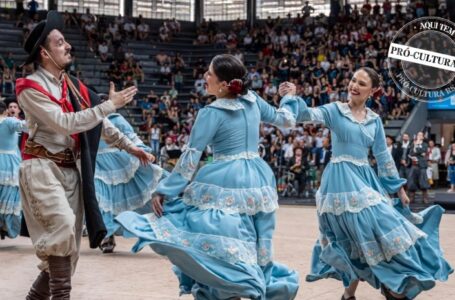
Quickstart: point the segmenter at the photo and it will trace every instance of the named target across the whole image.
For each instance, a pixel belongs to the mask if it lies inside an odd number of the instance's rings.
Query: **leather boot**
[[[114,236],[109,236],[111,237],[104,238],[99,247],[103,253],[113,253],[116,245],[115,241]]]
[[[44,271],[42,271],[38,276],[32,285],[32,286],[27,296],[26,295],[26,300],[48,300],[50,299],[49,278],[49,273]]]
[[[51,293],[51,300],[66,300],[70,299],[71,283],[71,256],[62,257],[54,256],[49,256],[48,260],[49,264],[49,270],[50,276],[49,285]]]

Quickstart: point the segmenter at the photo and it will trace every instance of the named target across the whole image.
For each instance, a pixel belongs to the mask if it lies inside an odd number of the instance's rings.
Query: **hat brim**
[[[34,42],[33,48],[30,51],[28,56],[24,62],[21,66],[27,65],[34,62],[40,51],[40,47],[45,41],[50,32],[55,29],[62,31],[64,26],[63,20],[61,16],[57,11],[52,10],[48,12],[45,22],[44,28],[43,28],[39,37],[35,42],[32,40],[29,41],[30,38],[36,38],[37,33],[33,34],[35,30],[40,31],[39,24],[33,29],[25,43],[26,44],[32,42]]]

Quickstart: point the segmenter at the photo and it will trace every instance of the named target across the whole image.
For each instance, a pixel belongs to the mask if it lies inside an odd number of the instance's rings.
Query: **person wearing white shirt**
[[[440,148],[436,146],[434,141],[430,139],[429,143],[428,158],[429,169],[430,167],[432,170],[432,180],[436,186],[439,179],[439,169],[438,165],[440,160],[441,160],[441,153]]]
[[[144,40],[148,38],[149,33],[150,29],[148,24],[144,23],[140,23],[137,28],[138,32],[138,36],[140,40]]]
[[[284,144],[282,148],[284,152],[284,157],[286,161],[288,161],[292,158],[294,154],[293,149],[293,140],[292,136],[289,136],[288,139],[287,143]]]

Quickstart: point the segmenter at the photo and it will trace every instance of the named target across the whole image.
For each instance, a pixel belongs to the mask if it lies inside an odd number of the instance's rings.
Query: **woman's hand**
[[[282,97],[286,95],[294,96],[296,93],[296,88],[295,84],[288,82],[284,82],[280,84],[279,89],[279,95]]]
[[[152,207],[154,212],[157,217],[161,217],[163,214],[163,208],[164,196],[159,194],[156,194],[152,199]]]
[[[398,193],[398,195],[401,201],[403,206],[408,206],[410,204],[410,200],[406,193],[406,192],[402,186]]]

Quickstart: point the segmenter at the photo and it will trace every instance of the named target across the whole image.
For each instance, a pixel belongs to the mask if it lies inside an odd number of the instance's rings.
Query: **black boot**
[[[50,275],[49,285],[51,293],[51,300],[70,300],[71,282],[71,257],[69,256],[62,257],[56,256],[49,256],[48,260],[49,262],[49,277]]]
[[[32,285],[32,286],[27,296],[26,295],[26,300],[49,300],[50,296],[49,281],[49,273],[44,271],[42,271],[38,276]]]
[[[109,236],[102,241],[99,247],[102,251],[104,253],[113,253],[116,245],[115,241],[114,236]]]

